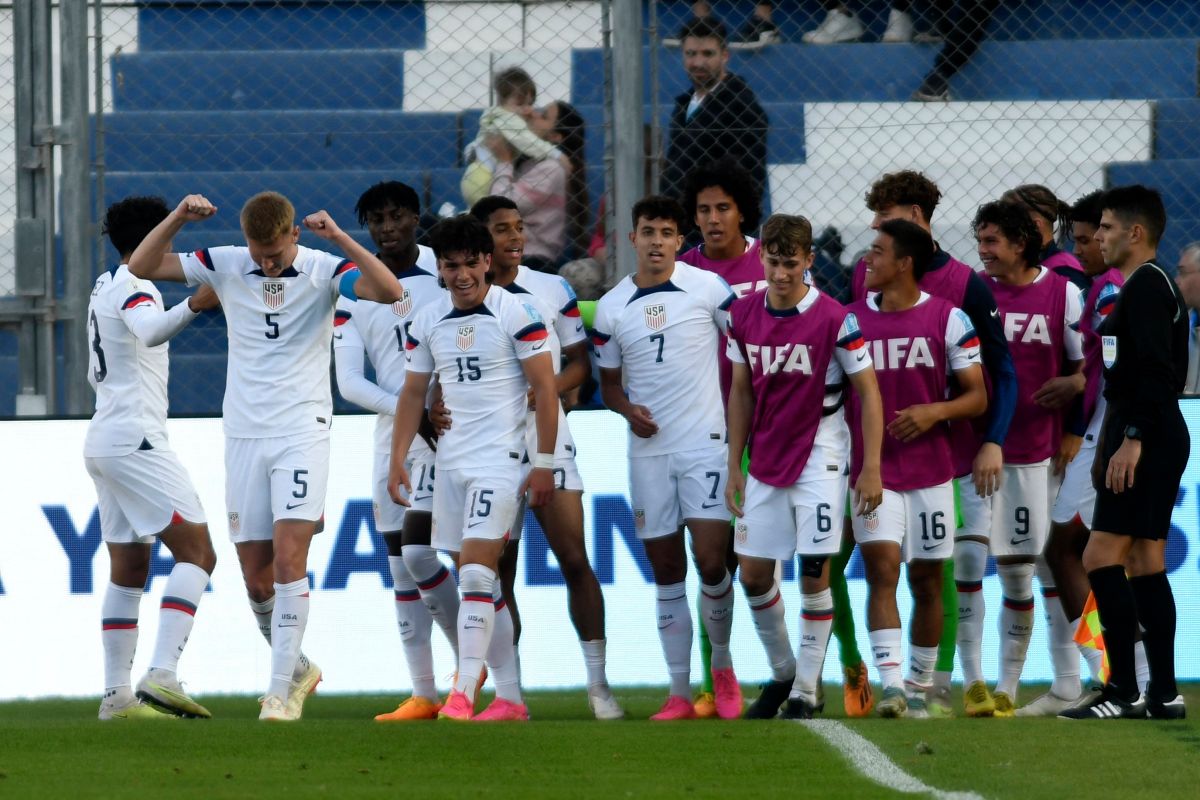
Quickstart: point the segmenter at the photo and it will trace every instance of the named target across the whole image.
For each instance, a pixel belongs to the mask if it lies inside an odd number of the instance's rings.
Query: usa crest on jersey
[[[645,305],[644,310],[645,325],[651,330],[657,331],[664,327],[666,323],[666,309],[663,303]]]
[[[263,300],[266,306],[271,309],[277,309],[283,304],[284,300],[285,283],[281,281],[265,281],[262,286]]]
[[[394,314],[401,317],[407,317],[412,309],[412,296],[408,290],[404,289],[401,299],[395,302],[391,306]]]
[[[475,327],[472,323],[471,325],[460,325],[457,330],[456,345],[460,350],[464,351],[468,350],[473,346],[475,338]]]

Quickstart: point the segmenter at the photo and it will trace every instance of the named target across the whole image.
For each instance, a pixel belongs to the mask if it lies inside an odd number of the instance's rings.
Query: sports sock
[[[102,603],[101,617],[104,660],[104,677],[106,691],[131,686],[131,670],[137,642],[139,609],[143,590],[139,587],[125,587],[109,582]]]
[[[1160,572],[1155,574],[1133,577],[1130,582],[1137,608],[1137,617],[1144,631],[1142,637],[1150,675],[1149,682],[1156,700],[1173,700],[1177,694],[1175,670],[1175,641],[1177,618],[1176,604],[1166,573]]]
[[[704,621],[703,598],[697,597],[697,624],[699,639],[699,649],[701,661],[701,683],[700,692],[712,694],[714,690],[711,672],[712,668],[712,646],[709,636],[707,627]]]
[[[868,635],[872,650],[874,664],[879,675],[881,685],[884,689],[902,686],[902,673],[901,669],[902,649],[902,633],[900,628],[869,631]]]
[[[511,614],[503,597],[500,585],[497,580],[493,587],[493,599],[494,617],[492,634],[487,650],[486,660],[495,685],[496,697],[519,705],[523,703],[520,687],[519,663],[516,654],[514,639],[515,631]]]
[[[792,692],[792,697],[800,697],[811,704],[816,704],[816,686],[819,681],[833,624],[833,604],[831,591],[827,588],[819,592],[808,594],[802,594],[800,636],[797,658],[797,669]]]
[[[461,567],[459,571],[462,600],[459,606],[457,639],[459,643],[458,670],[454,688],[470,697],[474,697],[492,636],[495,618],[494,589],[496,582],[496,573],[484,565],[472,563]]]
[[[1075,699],[1081,691],[1079,649],[1074,640],[1074,629],[1066,617],[1056,586],[1042,582],[1043,605],[1047,624],[1048,642],[1054,675],[1050,691],[1059,698]]]
[[[427,545],[405,545],[402,549],[405,566],[416,583],[422,599],[431,616],[447,638],[457,660],[458,654],[458,621],[460,602],[459,589],[449,571],[442,563],[435,549]]]
[[[271,631],[272,627],[272,619],[275,601],[274,594],[270,598],[260,602],[249,598],[249,603],[256,620],[258,628],[265,641],[270,645],[272,641]]]
[[[984,680],[981,663],[982,635],[985,612],[985,602],[982,586],[989,546],[984,543],[965,539],[955,542],[954,559],[954,572],[957,598],[958,620],[956,643],[965,686]]]
[[[1107,687],[1121,699],[1131,701],[1136,698],[1137,690],[1134,662],[1134,635],[1137,619],[1134,596],[1122,565],[1112,565],[1089,571],[1088,576],[1103,626],[1105,644],[1109,659],[1110,671]]]
[[[589,689],[600,687],[608,688],[608,680],[606,674],[606,639],[599,639],[595,640],[580,640],[580,644],[583,654],[587,677],[587,684]]]
[[[1102,683],[1100,676],[1103,660],[1103,654],[1097,649],[1076,644],[1077,649],[1087,665],[1089,671],[1091,683],[1098,685]],[[1081,621],[1081,617],[1071,621],[1069,625],[1073,637],[1075,631],[1077,631]]]
[[[910,643],[908,671],[906,679],[906,686],[912,695],[914,691],[923,692],[933,686],[934,669],[938,656],[938,648],[934,646],[921,646]]]
[[[712,650],[710,670],[723,670],[733,667],[729,646],[732,628],[732,617],[734,605],[734,595],[731,576],[726,572],[722,580],[714,585],[700,585],[700,604],[704,625],[708,632]]]
[[[394,585],[394,608],[403,649],[408,666],[414,696],[435,700],[437,696],[435,680],[431,639],[432,617],[421,598],[419,590],[402,557],[388,556],[388,562]]]
[[[270,685],[267,694],[286,701],[293,679],[309,614],[309,580],[305,577],[286,584],[275,583],[275,605],[272,620],[272,672]]]
[[[942,634],[937,650],[937,658],[935,669],[937,675],[944,675],[944,679],[935,676],[935,685],[949,687],[954,665],[958,620],[958,594],[954,579],[954,566],[953,559],[946,559],[943,563],[943,582],[942,586],[943,618]]]
[[[844,536],[840,551],[831,559],[830,568],[829,588],[831,592],[834,614],[832,632],[837,638],[840,664],[847,668],[857,668],[864,660],[857,645],[854,615],[848,592],[848,584],[844,573],[854,552],[855,543],[852,536]]]
[[[1006,694],[1016,703],[1020,679],[1026,659],[1034,621],[1034,601],[1032,593],[1032,581],[1035,570],[1035,564],[1009,564],[997,566],[1003,592],[1002,609],[999,622],[1001,659],[1000,677],[996,685],[996,691]]]
[[[1150,680],[1150,668],[1143,639],[1139,639],[1134,642],[1134,655],[1135,675],[1139,692],[1145,692],[1149,686]]]
[[[685,583],[681,582],[675,584],[657,585],[657,621],[659,636],[668,669],[671,695],[690,698],[690,672],[693,631]]]
[[[762,595],[747,597],[751,615],[757,634],[765,649],[774,681],[794,681],[796,670],[796,660],[791,648],[786,622],[785,608],[778,584],[774,584],[768,592]]]
[[[150,665],[151,669],[163,669],[175,672],[178,666],[178,662],[192,630],[196,611],[209,581],[210,575],[194,563],[176,562],[168,578],[160,606],[159,627]]]

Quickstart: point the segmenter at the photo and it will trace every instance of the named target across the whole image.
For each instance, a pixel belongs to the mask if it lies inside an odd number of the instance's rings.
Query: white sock
[[[670,683],[670,694],[690,699],[690,673],[693,632],[692,620],[684,582],[657,586],[657,621],[659,636],[667,665]]]
[[[874,663],[879,675],[882,688],[902,687],[903,683],[902,672],[902,633],[901,628],[872,630],[868,632],[869,640],[873,655]]]
[[[493,594],[494,619],[491,639],[488,646],[486,660],[495,685],[496,697],[517,704],[523,703],[520,687],[519,663],[514,642],[515,631],[511,614],[503,598],[499,581],[494,583]]]
[[[432,618],[422,599],[416,583],[409,572],[402,557],[388,556],[388,562],[394,585],[394,607],[399,631],[413,689],[413,695],[435,701],[437,693],[434,675],[433,655],[431,641]]]
[[[268,644],[269,646],[272,641],[271,631],[272,625],[272,619],[275,601],[275,597],[272,596],[266,600],[259,602],[249,598],[249,603],[256,620],[260,633]]]
[[[109,690],[131,686],[131,669],[137,643],[139,608],[143,590],[137,587],[124,587],[109,582],[102,603],[102,641],[104,656],[104,675],[106,696]]]
[[[997,566],[1003,590],[1003,604],[999,625],[1001,652],[1000,678],[995,690],[1006,694],[1016,703],[1020,679],[1026,659],[1034,622],[1034,602],[1032,594],[1032,580],[1035,569],[1034,564],[1010,564]]]
[[[484,663],[492,637],[495,615],[493,592],[497,573],[484,565],[472,563],[464,565],[459,571],[462,600],[459,607],[457,636],[459,644],[458,673],[454,688],[471,698],[475,695]]]
[[[580,644],[583,654],[587,675],[587,684],[589,689],[598,688],[607,689],[609,685],[606,673],[606,639],[599,639],[595,640],[580,640]]]
[[[210,575],[194,563],[177,562],[173,567],[166,584],[160,607],[158,634],[150,664],[151,669],[163,669],[173,672],[177,670],[178,662],[192,630],[196,611],[209,581]]]
[[[1100,677],[1103,660],[1103,654],[1097,649],[1076,644],[1077,652],[1081,655],[1088,667],[1091,683],[1098,686],[1104,684]],[[1070,622],[1070,629],[1073,635],[1078,629],[1081,622],[1081,618],[1077,618]]]
[[[404,562],[420,593],[421,597],[433,620],[444,633],[457,659],[458,653],[458,620],[460,601],[459,589],[449,571],[442,563],[435,549],[427,545],[405,545],[403,549]]]
[[[765,595],[747,597],[754,626],[767,655],[773,679],[779,681],[794,681],[796,670],[796,658],[792,651],[786,623],[786,612],[779,587],[776,582]]]
[[[791,695],[803,699],[812,705],[816,705],[816,685],[820,677],[832,628],[833,616],[833,604],[831,591],[827,588],[818,593],[802,594],[800,628],[800,637],[797,656],[797,668]]]
[[[1081,692],[1079,647],[1074,641],[1074,631],[1063,610],[1061,600],[1055,587],[1042,584],[1043,603],[1048,630],[1048,641],[1054,674],[1050,691],[1058,697],[1066,699],[1076,699]]]
[[[722,580],[716,585],[701,585],[701,613],[711,646],[711,667],[713,671],[728,669],[732,667],[732,662],[729,645],[731,635],[734,598],[731,576],[726,572]]]
[[[1134,655],[1136,680],[1138,685],[1139,692],[1145,692],[1150,682],[1150,672],[1143,640],[1137,640],[1134,644]]]
[[[286,701],[301,652],[301,646],[309,615],[309,580],[305,577],[286,584],[274,583],[275,599],[271,633],[272,663],[271,682],[267,694]]]
[[[937,660],[938,646],[921,646],[910,643],[908,670],[906,681],[907,687],[923,693],[934,685],[934,669]]]
[[[960,540],[955,543],[954,558],[954,571],[958,594],[959,619],[956,637],[956,645],[963,674],[965,686],[984,680],[981,663],[982,635],[985,612],[985,600],[982,587],[989,547],[984,543],[972,540]]]

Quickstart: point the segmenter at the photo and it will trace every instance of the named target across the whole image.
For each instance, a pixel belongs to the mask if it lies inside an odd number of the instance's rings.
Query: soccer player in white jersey
[[[512,622],[495,575],[521,496],[528,488],[533,508],[549,503],[554,491],[553,470],[558,421],[555,376],[546,325],[532,305],[490,283],[492,239],[483,223],[466,214],[439,222],[429,234],[441,281],[450,291],[418,313],[407,334],[408,373],[398,401],[388,485],[393,500],[407,506],[410,502],[400,488],[411,491],[411,479],[405,463],[425,409],[426,391],[436,371],[453,425],[439,437],[436,455],[437,480],[434,488],[432,545],[458,553],[461,600],[458,622],[459,661],[455,684],[438,716],[452,720],[521,721],[529,719],[520,691]],[[531,387],[535,398],[537,435],[530,474],[522,480],[521,459],[525,449],[527,390]],[[485,660],[496,685],[496,698],[486,710],[475,716],[474,705]]]
[[[730,311],[728,353],[734,367],[728,407],[729,431],[728,458],[730,477],[725,499],[736,517],[734,544],[754,624],[772,667],[772,678],[746,715],[751,718],[773,718],[786,698],[784,718],[811,718],[819,703],[817,691],[833,620],[832,596],[829,587],[830,557],[839,551],[841,534],[836,525],[846,501],[850,439],[842,407],[847,379],[861,399],[864,448],[854,495],[854,514],[873,512],[881,500],[880,454],[883,426],[881,402],[871,360],[854,317],[831,297],[806,284],[805,275],[813,262],[811,225],[803,216],[772,215],[763,226],[761,244],[767,288],[737,300]],[[790,561],[798,553],[801,557],[802,614],[799,653],[792,655],[776,573],[776,563]],[[750,456],[749,479],[737,469],[748,445]]]
[[[1064,405],[1084,389],[1074,376],[1083,366],[1082,342],[1078,329],[1081,307],[1078,293],[1065,278],[1038,264],[1042,236],[1022,206],[998,200],[981,206],[973,223],[987,282],[996,300],[1017,375],[1018,395],[1013,421],[1003,447],[1004,464],[1000,491],[987,498],[968,492],[962,493],[963,517],[989,521],[984,530],[961,529],[954,552],[959,593],[958,649],[964,677],[964,707],[968,716],[1012,717],[1033,626],[1033,579],[1036,558],[1041,555],[1050,527],[1050,461],[1066,465],[1079,450],[1081,437],[1070,433],[1072,427],[1064,426]],[[989,552],[995,557],[1003,595],[1000,623],[1000,673],[994,696],[987,693],[980,664],[984,610],[980,588]],[[1049,393],[1062,396],[1060,403],[1046,403]]]
[[[307,558],[310,542],[322,519],[329,466],[329,429],[332,417],[329,338],[338,294],[389,303],[401,300],[404,288],[380,261],[338,227],[324,210],[304,218],[305,227],[342,248],[348,259],[300,246],[293,205],[279,193],[265,192],[248,199],[239,217],[247,246],[218,247],[185,254],[168,253],[172,239],[185,224],[210,218],[217,210],[203,195],[187,195],[167,218],[148,234],[129,260],[130,271],[139,277],[210,285],[219,296],[227,321],[229,352],[223,419],[225,434],[226,502],[230,534],[236,545],[252,607],[272,650],[271,680],[259,714],[263,721],[299,720],[305,699],[322,677],[319,668],[300,653],[309,605]]]
[[[549,504],[533,510],[566,582],[571,620],[578,634],[586,668],[589,706],[598,720],[622,719],[625,714],[614,698],[607,680],[604,601],[599,582],[589,562],[584,538],[583,485],[576,463],[574,442],[560,401],[554,466],[555,492]],[[494,284],[533,306],[545,321],[556,372],[556,388],[560,396],[581,385],[590,373],[589,342],[580,316],[574,291],[562,277],[521,266],[525,240],[523,220],[516,203],[505,197],[493,195],[479,199],[470,212],[487,226],[493,240],[492,269]],[[520,642],[520,620],[513,590],[524,509],[519,507],[510,539],[500,563],[501,586],[514,621],[515,641]],[[534,452],[535,412],[531,407],[526,428],[527,452]]]
[[[656,587],[658,628],[670,679],[669,697],[653,720],[694,719],[690,680],[693,628],[686,591],[687,558],[682,526],[690,529],[694,558],[701,580],[703,618],[712,644],[712,671],[718,716],[728,719],[740,717],[743,704],[729,649],[733,608],[732,580],[726,564],[729,522],[723,496],[727,473],[725,454],[726,429],[715,352],[734,294],[722,277],[675,260],[687,220],[681,205],[669,198],[651,195],[634,204],[630,240],[637,254],[637,270],[598,300],[593,335],[601,373],[602,395],[606,406],[629,422],[630,491],[635,526],[653,570]]]
[[[193,624],[194,616],[216,562],[203,510],[186,470],[171,449],[166,430],[168,398],[168,341],[193,321],[201,310],[217,307],[216,295],[207,287],[167,311],[154,284],[134,277],[125,265],[140,240],[170,212],[161,198],[129,197],[107,208],[105,230],[122,262],[99,276],[92,293],[87,314],[90,344],[88,379],[96,393],[96,411],[88,427],[84,448],[85,464],[96,486],[102,533],[110,558],[110,581],[104,595],[101,614],[105,691],[98,715],[101,721],[161,717],[158,710],[183,717],[211,717],[210,712],[183,692],[175,671]],[[158,634],[148,672],[138,685],[136,698],[131,688],[131,667],[137,643],[139,608],[149,569],[152,541],[157,535],[176,559],[161,600]]]
[[[417,485],[410,509],[393,502],[386,490],[395,410],[405,374],[404,334],[417,310],[435,301],[445,292],[437,286],[436,261],[430,248],[416,244],[415,236],[420,210],[417,192],[402,182],[388,181],[371,186],[360,196],[355,209],[360,224],[366,226],[382,262],[403,285],[402,299],[390,305],[339,298],[335,314],[333,340],[338,388],[344,399],[377,413],[372,493],[376,529],[385,541],[394,588],[394,609],[413,688],[411,695],[394,710],[374,717],[381,722],[435,719],[440,708],[435,684],[431,636],[434,620],[445,631],[453,648],[457,648],[456,629],[458,597],[456,584],[430,544],[430,534],[434,472],[433,451],[425,438],[417,437],[410,452],[409,472],[416,477]],[[364,374],[364,357],[375,367],[374,383]]]

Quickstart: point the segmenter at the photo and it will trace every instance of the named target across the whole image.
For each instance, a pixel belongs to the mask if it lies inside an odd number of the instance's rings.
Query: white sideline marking
[[[904,771],[874,744],[836,720],[802,720],[800,724],[822,737],[838,752],[844,756],[859,772],[869,779],[884,787],[908,794],[928,794],[939,800],[985,800],[982,796],[973,792],[943,791],[930,786]]]

